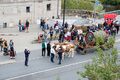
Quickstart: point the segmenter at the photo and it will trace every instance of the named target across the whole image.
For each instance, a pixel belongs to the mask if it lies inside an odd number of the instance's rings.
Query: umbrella
[[[104,19],[115,19],[117,16],[117,14],[113,13],[111,14],[106,14],[104,15]]]
[[[109,24],[110,24],[116,19],[117,15],[118,14],[112,13],[110,14],[105,14],[104,17],[105,21]]]

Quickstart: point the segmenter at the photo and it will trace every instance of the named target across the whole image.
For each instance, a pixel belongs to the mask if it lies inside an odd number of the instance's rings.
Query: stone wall
[[[43,18],[52,18],[52,16],[55,16],[56,18],[57,14],[57,0],[46,0],[41,2],[41,0],[38,1],[38,0],[34,2],[33,1],[19,2],[8,3],[4,3],[0,4],[0,25],[4,23],[5,22],[8,24],[12,24],[17,25],[19,20],[22,20],[23,24],[26,20],[27,19],[32,23],[36,22],[38,19]],[[47,11],[47,4],[51,4],[51,9]],[[26,12],[26,7],[30,7],[30,12]],[[61,12],[61,5],[60,5],[59,6],[59,15]],[[61,4],[61,2],[60,0],[58,1],[60,1],[59,5],[60,4]]]

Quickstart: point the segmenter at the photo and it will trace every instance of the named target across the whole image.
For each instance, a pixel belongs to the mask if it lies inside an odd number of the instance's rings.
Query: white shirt
[[[47,43],[45,41],[45,48],[47,48]]]
[[[54,49],[55,48],[51,48],[51,53],[55,54],[56,53]]]
[[[84,32],[81,30],[82,29],[78,30],[78,34],[82,34]]]
[[[67,33],[66,32],[65,37],[67,37]]]
[[[58,30],[59,28],[60,27],[56,26],[55,29]]]
[[[67,35],[67,36],[71,36],[71,34],[68,30]]]

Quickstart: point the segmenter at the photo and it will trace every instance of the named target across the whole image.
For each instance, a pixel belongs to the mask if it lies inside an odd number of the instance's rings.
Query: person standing
[[[10,57],[11,59],[15,59],[15,52],[13,47],[11,47],[10,52]]]
[[[115,23],[115,27],[117,30],[116,34],[117,33],[118,35],[120,23],[117,21]]]
[[[44,40],[42,43],[42,56],[45,56],[46,52],[46,44]]]
[[[8,45],[6,40],[4,40],[3,43],[4,54],[2,55],[8,55]]]
[[[58,63],[60,66],[62,59],[63,49],[61,45],[58,50],[58,55],[59,63]]]
[[[46,43],[47,41],[47,31],[44,31],[43,38]]]
[[[55,38],[58,36],[59,32],[59,27],[57,25],[55,28]]]
[[[51,49],[51,45],[50,42],[48,42],[47,47],[47,56],[50,56]]]
[[[43,21],[44,20],[40,19],[40,28],[43,28]]]
[[[13,49],[14,51],[14,43],[11,39],[9,43],[10,50]]]
[[[21,20],[19,20],[19,24],[18,25],[20,33],[22,31],[22,27]]]
[[[0,38],[0,42],[1,52],[3,48],[3,44],[2,46],[3,42],[2,38]]]
[[[13,41],[11,39],[9,43],[10,51],[10,58],[13,59],[15,58],[14,45]]]
[[[28,62],[30,51],[27,49],[24,50],[25,58],[25,66],[28,66]]]
[[[68,26],[68,23],[66,21],[64,29],[65,27],[67,30]]]
[[[53,28],[51,26],[50,31],[50,40],[52,40],[53,36]]]
[[[54,62],[54,58],[56,51],[55,53],[55,49],[54,45],[51,49],[51,54],[50,59],[53,64]]]
[[[29,26],[29,22],[30,21],[26,20],[26,25],[25,23],[26,28],[26,32],[30,32],[28,30]]]
[[[64,42],[64,32],[62,30],[59,35],[59,40],[60,44],[62,42]]]

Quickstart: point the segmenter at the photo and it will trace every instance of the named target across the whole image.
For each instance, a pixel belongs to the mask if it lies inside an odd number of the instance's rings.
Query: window
[[[47,11],[50,11],[51,9],[51,4],[47,4]]]
[[[30,7],[28,5],[26,8],[26,13],[30,13]]]

